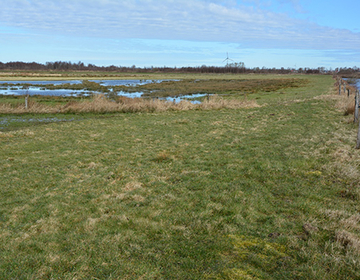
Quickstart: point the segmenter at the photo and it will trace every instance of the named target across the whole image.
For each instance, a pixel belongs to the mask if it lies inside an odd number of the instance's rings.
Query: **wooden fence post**
[[[27,111],[28,107],[28,99],[29,95],[26,95],[25,98],[25,108]]]
[[[25,102],[25,109],[27,110],[29,106],[28,107],[29,103],[28,105],[29,91],[29,87],[28,86],[23,89],[26,89]]]
[[[339,81],[339,95],[341,95],[341,81]]]
[[[347,89],[347,95],[349,98],[350,94],[350,89]]]
[[[358,89],[355,93],[355,103],[354,118],[354,123],[358,121],[359,121],[359,96],[360,98],[359,94],[359,90]]]
[[[356,149],[360,149],[360,121],[359,123],[359,127],[357,136],[357,140]]]
[[[356,149],[360,149],[360,120],[359,122],[359,126],[358,130],[357,139]],[[359,113],[359,105],[360,99],[359,101],[360,95],[359,91],[358,89],[356,93],[357,97],[357,104],[355,105],[357,109],[357,114]],[[357,120],[359,116],[357,115]]]
[[[346,85],[344,81],[343,85],[344,95],[346,92]]]

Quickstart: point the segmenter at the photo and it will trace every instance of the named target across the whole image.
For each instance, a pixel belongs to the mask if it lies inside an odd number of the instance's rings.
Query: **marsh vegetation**
[[[45,90],[70,90],[81,91],[79,95],[71,94],[64,96],[46,97],[47,91],[40,95],[32,95],[27,109],[21,100],[21,96],[2,95],[0,101],[0,113],[44,113],[93,112],[144,112],[170,110],[211,108],[229,108],[255,106],[254,94],[264,94],[274,92],[279,92],[283,90],[303,87],[309,83],[308,79],[300,78],[239,79],[202,79],[160,80],[154,81],[146,80],[119,86],[116,81],[107,83],[84,80],[82,82],[60,83],[55,84],[42,82],[38,84],[34,83],[3,83],[4,87],[14,85],[25,90],[31,87],[40,87]],[[180,104],[175,104],[174,97],[188,97]],[[124,96],[135,92],[140,98],[129,98]],[[190,104],[192,97],[199,101],[196,105]],[[249,100],[246,98],[250,95]],[[161,98],[156,100],[153,98]]]

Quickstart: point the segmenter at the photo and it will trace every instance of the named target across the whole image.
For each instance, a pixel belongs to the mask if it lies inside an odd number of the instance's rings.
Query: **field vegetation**
[[[249,94],[260,92],[274,92],[281,89],[300,87],[307,83],[307,79],[281,79],[276,79],[220,79],[206,79],[192,80],[168,81],[161,83],[151,83],[135,87],[136,90],[140,90],[145,92],[145,96],[170,96],[189,95],[201,93],[208,94],[230,94],[234,95]]]
[[[35,103],[50,111],[19,111],[22,105],[5,98],[0,99],[0,175],[0,278],[5,279],[360,279],[359,175],[360,155],[354,148],[356,140],[356,128],[350,115],[344,115],[349,106],[347,96],[339,96],[331,76],[313,76],[245,77],[255,83],[249,90],[236,89],[243,77],[219,77],[218,91],[231,95],[214,97],[206,103],[227,105],[209,107],[186,103],[175,104],[158,100],[128,100],[121,97],[115,102],[101,96],[80,100],[56,101],[52,104]],[[138,102],[150,102],[143,110],[100,110],[95,108],[119,106]],[[149,110],[150,103],[160,102],[163,109]],[[209,85],[200,80],[193,85],[205,88]],[[182,86],[190,88],[190,80],[186,80]],[[59,113],[48,108],[60,109]]]

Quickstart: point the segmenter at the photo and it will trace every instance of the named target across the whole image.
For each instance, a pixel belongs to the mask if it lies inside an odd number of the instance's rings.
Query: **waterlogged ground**
[[[89,101],[93,98],[93,93],[99,93],[103,94],[113,101],[119,102],[119,97],[124,96],[128,98],[162,99],[174,103],[178,103],[183,100],[187,100],[193,103],[198,104],[202,102],[206,97],[207,101],[211,95],[215,94],[223,98],[245,100],[249,97],[257,102],[266,102],[267,96],[274,94],[283,95],[296,94],[304,90],[309,83],[313,82],[311,76],[307,77],[301,76],[268,76],[260,78],[253,76],[241,76],[235,75],[229,76],[225,79],[214,75],[195,79],[138,79],[134,80],[126,79],[108,80],[104,79],[48,81],[50,80],[38,81],[21,80],[15,81],[4,81],[0,82],[2,88],[4,92],[9,91],[15,95],[0,95],[0,104],[5,105],[3,112],[14,112],[11,108],[21,108],[25,107],[25,99],[23,95],[30,94],[29,107],[32,108],[32,112],[56,112],[50,107],[63,106],[67,106],[78,102]],[[17,126],[21,123],[29,123],[49,122],[51,119],[44,118],[44,120],[34,121],[26,117],[22,119],[19,117],[11,121],[7,120],[0,126],[0,130],[9,129]],[[36,111],[35,106],[42,106],[40,110]],[[17,110],[17,112],[26,113],[26,110]],[[45,110],[44,105],[49,106],[49,110]],[[55,117],[54,121],[58,121]],[[64,118],[59,118],[60,121]]]
[[[132,98],[149,97],[154,96],[151,91],[146,93],[143,91],[134,91],[137,87],[149,84],[158,84],[164,82],[163,80],[89,80],[90,84],[80,80],[66,80],[62,81],[0,81],[0,95],[5,95],[20,96],[24,95],[35,96],[52,96],[65,97],[69,96],[74,97],[86,97],[95,94],[107,94],[109,97],[114,98],[121,96]],[[160,97],[161,99],[174,102],[179,102],[183,100],[188,100],[195,104],[201,103],[196,98],[203,97],[208,94],[202,93],[204,94],[197,94],[162,97]],[[79,88],[83,85],[86,89],[74,89]]]
[[[110,92],[115,93],[115,89],[120,86],[124,89],[143,85],[151,83],[161,83],[161,80],[89,80],[84,82],[83,80],[65,80],[61,81],[0,81],[0,94],[5,95],[27,95],[25,94],[34,95],[59,96],[84,96],[94,93]],[[139,97],[144,93],[142,92],[129,92],[125,90],[117,90],[116,94],[120,96]],[[83,87],[83,89],[79,88]]]
[[[38,124],[52,123],[57,122],[64,122],[73,121],[82,118],[78,116],[64,115],[49,116],[29,115],[11,115],[1,116],[0,114],[0,131],[3,131],[19,129],[21,128],[28,127]]]
[[[0,94],[25,95],[23,94],[35,95],[80,96],[89,95],[92,93],[103,93],[111,97],[121,96],[138,97],[183,98],[181,97],[190,98],[193,94],[197,97],[209,94],[223,94],[237,95],[251,94],[259,92],[272,92],[289,88],[296,88],[305,86],[308,82],[307,79],[303,79],[288,77],[290,78],[264,79],[196,79],[172,80],[83,80],[67,81],[52,83],[49,81],[31,82],[23,81],[7,81],[1,82],[3,87],[0,87]]]

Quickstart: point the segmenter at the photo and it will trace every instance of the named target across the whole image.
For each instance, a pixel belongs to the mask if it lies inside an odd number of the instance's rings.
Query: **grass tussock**
[[[353,95],[348,96],[346,95],[338,95],[337,92],[333,90],[328,94],[326,95],[316,96],[315,99],[320,100],[334,100],[335,102],[335,108],[344,114],[344,116],[348,116],[349,115],[354,114],[355,108],[355,100]]]
[[[92,100],[80,101],[78,102],[72,101],[64,105],[50,106],[33,102],[30,103],[26,110],[24,103],[16,106],[8,104],[0,104],[0,113],[7,114],[16,113],[14,114],[29,113],[104,113],[121,112],[125,113],[148,112],[180,111],[195,110],[207,110],[229,108],[227,109],[250,108],[259,107],[255,101],[227,100],[221,98],[217,96],[213,96],[200,104],[194,104],[188,101],[182,101],[178,103],[157,99],[153,100],[149,99],[135,98],[119,97],[116,101],[110,100],[103,95],[96,95]]]
[[[335,107],[342,112],[345,116],[349,115],[354,114],[355,108],[355,101],[354,96],[340,95],[333,95],[332,97],[336,100],[336,104]]]
[[[346,248],[344,249],[350,250],[356,252],[356,254],[359,254],[360,252],[360,241],[359,237],[354,234],[351,233],[344,230],[340,230],[342,231],[338,231],[335,236],[336,236],[337,243],[338,242]]]
[[[324,215],[330,220],[326,227],[335,233],[333,238],[337,244],[336,244],[340,249],[336,254],[334,251],[334,255],[338,255],[338,258],[344,258],[339,252],[343,251],[348,255],[358,258],[360,255],[360,247],[359,224],[360,218],[359,214],[355,213],[351,213],[346,211],[334,211],[328,209],[324,211]]]
[[[343,111],[343,112],[345,116],[354,114],[355,108],[355,102],[354,98],[343,96],[340,97],[337,105],[340,110]]]

